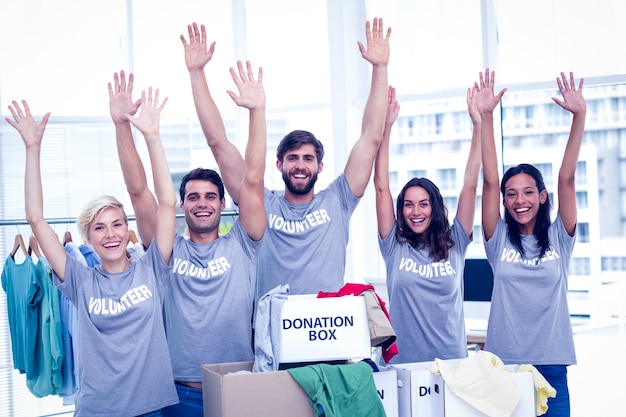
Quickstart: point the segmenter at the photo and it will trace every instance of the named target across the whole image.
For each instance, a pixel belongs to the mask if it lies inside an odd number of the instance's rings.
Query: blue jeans
[[[203,417],[203,403],[202,390],[198,388],[195,388],[179,384],[175,384],[179,398],[179,403],[168,407],[164,408],[162,413],[163,417]]]
[[[570,401],[567,377],[567,367],[562,365],[535,365],[535,367],[544,377],[557,392],[557,396],[554,398],[548,398],[548,411],[542,416],[549,417],[570,417]]]

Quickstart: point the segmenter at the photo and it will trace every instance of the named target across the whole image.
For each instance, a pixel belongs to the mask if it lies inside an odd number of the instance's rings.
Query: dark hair
[[[191,180],[201,180],[208,181],[212,183],[218,187],[219,197],[221,201],[224,197],[225,193],[223,182],[219,174],[215,171],[210,169],[196,168],[191,171],[185,175],[182,179],[179,191],[181,201],[184,201],[187,182]]]
[[[540,259],[550,247],[548,231],[551,223],[550,214],[551,206],[549,196],[547,194],[545,203],[540,204],[537,215],[533,233],[537,239],[540,249]],[[530,176],[534,179],[539,192],[546,190],[545,184],[541,173],[535,166],[528,164],[519,164],[519,165],[509,168],[503,176],[501,183],[501,192],[504,199],[505,197],[505,188],[506,184],[511,177],[519,174],[524,173]],[[508,226],[508,237],[521,254],[524,255],[524,250],[521,243],[520,228],[518,222],[513,219],[508,210],[505,210],[505,220]]]
[[[324,155],[324,149],[322,144],[311,132],[300,130],[295,130],[286,135],[280,142],[277,148],[276,156],[278,161],[283,162],[283,159],[286,152],[293,149],[297,149],[306,144],[310,144],[314,146],[318,164],[321,163]]]
[[[450,236],[450,225],[448,219],[448,212],[439,189],[434,183],[426,178],[413,178],[408,181],[400,192],[397,199],[397,210],[396,208],[398,226],[396,230],[396,237],[397,241],[402,243],[406,242],[414,248],[419,249],[428,246],[430,256],[436,261],[447,260],[449,249],[453,247],[455,243]],[[406,191],[412,187],[421,187],[428,193],[432,208],[431,217],[431,222],[427,230],[421,234],[414,233],[406,223],[403,214],[402,216]]]

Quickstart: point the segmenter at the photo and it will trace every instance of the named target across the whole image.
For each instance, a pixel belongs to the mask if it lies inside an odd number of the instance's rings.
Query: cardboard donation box
[[[206,364],[202,366],[202,379],[204,411],[204,417],[242,417],[246,416],[265,417],[314,417],[314,412],[306,393],[287,371],[251,372],[254,362],[234,362],[236,363]],[[397,379],[395,369],[372,373],[374,382],[386,413],[387,417],[398,417],[398,400]]]
[[[281,322],[280,363],[301,363],[355,359],[358,360],[371,357],[371,345],[365,301],[362,296],[350,296],[323,298],[318,298],[314,295],[290,295],[284,303],[282,310]]]
[[[247,416],[264,417],[291,416],[314,417],[313,408],[309,403],[307,394],[287,371],[266,372],[250,373],[252,372],[235,373],[239,371],[252,371],[253,362],[237,362],[220,364],[202,365],[202,374],[204,417],[240,417]]]
[[[398,393],[399,417],[444,417],[444,382],[441,375],[431,373],[432,362],[418,362],[414,363],[398,364],[390,367],[397,370],[398,382]],[[457,417],[464,416],[463,414],[459,414]],[[455,414],[449,414],[451,417]]]

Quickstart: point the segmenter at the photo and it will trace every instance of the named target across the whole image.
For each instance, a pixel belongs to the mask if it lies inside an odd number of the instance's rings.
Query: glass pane
[[[498,41],[498,77],[500,82],[507,84],[552,80],[562,71],[573,71],[580,76],[593,77],[626,73],[626,57],[623,52],[623,46],[626,39],[626,27],[623,23],[623,18],[626,14],[626,3],[621,0],[597,0],[592,2],[584,0],[526,0],[521,8],[519,3],[502,0],[494,0],[497,21]]]

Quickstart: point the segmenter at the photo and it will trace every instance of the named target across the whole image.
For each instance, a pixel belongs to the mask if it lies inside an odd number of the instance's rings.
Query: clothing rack
[[[12,219],[6,220],[0,219],[0,226],[12,226],[27,225],[29,224],[26,219]],[[76,217],[70,218],[50,218],[46,219],[48,224],[69,224],[76,223]],[[222,216],[238,216],[238,210],[226,210],[222,212]],[[179,219],[184,218],[184,213],[177,213],[175,218]],[[128,216],[128,221],[135,221],[137,217],[133,216]]]

